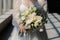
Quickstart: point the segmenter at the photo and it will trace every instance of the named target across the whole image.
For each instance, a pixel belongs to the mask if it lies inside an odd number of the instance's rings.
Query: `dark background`
[[[55,13],[56,12],[60,14],[60,0],[47,0],[48,6],[48,11],[51,13]]]

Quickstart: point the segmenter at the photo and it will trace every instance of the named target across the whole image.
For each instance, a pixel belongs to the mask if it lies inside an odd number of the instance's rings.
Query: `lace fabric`
[[[24,4],[24,0],[21,0],[22,4],[21,2],[20,9],[20,11],[23,12],[29,8],[25,5]]]

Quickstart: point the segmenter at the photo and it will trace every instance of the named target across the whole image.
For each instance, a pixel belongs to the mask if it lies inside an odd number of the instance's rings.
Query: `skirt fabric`
[[[20,30],[15,20],[13,19],[12,23],[14,27],[13,32],[12,30],[12,34],[10,40],[47,40],[47,36],[45,31],[41,32],[37,31],[31,32],[27,31],[29,32],[26,32],[26,34],[22,36],[19,35],[19,30]]]

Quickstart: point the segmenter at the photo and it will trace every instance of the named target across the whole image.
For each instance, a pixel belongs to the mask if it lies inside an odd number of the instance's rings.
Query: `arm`
[[[13,0],[13,17],[16,21],[19,26],[20,19],[19,16],[20,12],[20,8],[19,8],[21,4],[21,0]]]

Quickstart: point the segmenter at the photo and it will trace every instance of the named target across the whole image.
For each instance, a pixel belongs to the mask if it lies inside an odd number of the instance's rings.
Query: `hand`
[[[20,32],[25,32],[27,30],[25,29],[29,29],[23,25],[20,25]]]

